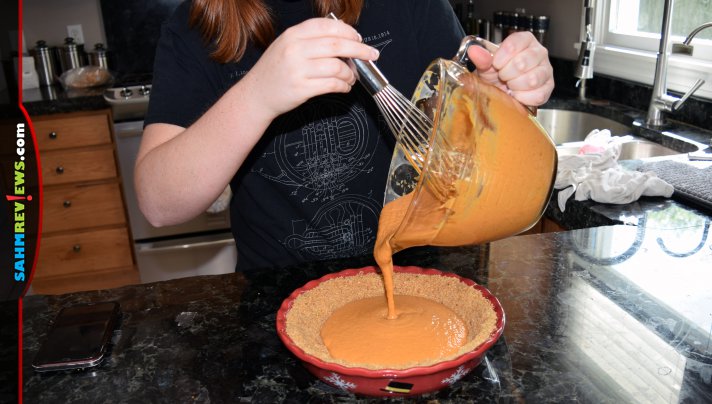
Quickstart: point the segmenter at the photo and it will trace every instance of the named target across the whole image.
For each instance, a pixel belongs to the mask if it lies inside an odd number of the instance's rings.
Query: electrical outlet
[[[83,34],[82,25],[80,24],[76,24],[74,25],[68,25],[67,27],[67,31],[68,37],[70,37],[74,38],[76,44],[84,44],[84,38]]]

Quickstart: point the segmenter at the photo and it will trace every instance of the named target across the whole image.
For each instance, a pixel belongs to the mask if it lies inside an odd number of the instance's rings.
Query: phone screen
[[[38,371],[83,368],[97,365],[102,359],[118,319],[119,313],[119,304],[115,302],[100,303],[79,305],[65,308],[58,314],[46,339],[42,345],[33,363],[33,367]]]

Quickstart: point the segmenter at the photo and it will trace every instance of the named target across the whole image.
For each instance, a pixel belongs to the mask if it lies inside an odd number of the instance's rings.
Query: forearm
[[[361,43],[358,33],[351,27],[342,22],[321,18],[314,18],[289,28],[272,43],[246,75],[220,98],[200,119],[185,130],[176,126],[159,124],[147,126],[137,160],[135,180],[140,208],[150,223],[158,226],[180,223],[195,216],[207,208],[224,189],[274,118],[299,106],[312,97],[328,93],[349,91],[356,80],[354,73],[342,59],[349,58],[375,60],[378,56],[378,50]]]
[[[135,182],[140,208],[148,220],[155,226],[171,225],[187,221],[204,211],[220,194],[240,167],[273,118],[256,103],[250,95],[255,84],[247,77],[231,88],[199,119],[187,129],[161,124],[149,125],[146,129],[136,164]]]

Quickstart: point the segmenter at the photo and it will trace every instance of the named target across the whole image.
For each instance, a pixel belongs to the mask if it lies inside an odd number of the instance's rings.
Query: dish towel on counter
[[[675,189],[675,195],[699,204],[707,208],[712,209],[712,163],[705,161],[680,161],[665,160],[661,161],[646,162],[636,169],[640,171],[651,171],[656,173],[659,177],[672,184]]]
[[[643,196],[659,196],[670,197],[674,189],[670,184],[659,178],[652,172],[643,172],[627,170],[618,163],[618,159],[624,138],[611,136],[610,130],[595,130],[588,134],[578,155],[559,156],[557,175],[554,187],[559,190],[558,197],[558,205],[561,211],[565,210],[566,201],[573,195],[576,201],[591,199],[603,203],[624,204],[632,202]]]
[[[225,210],[229,205],[230,200],[232,196],[231,187],[228,185],[223,191],[217,199],[207,208],[206,212],[214,214],[219,213]]]

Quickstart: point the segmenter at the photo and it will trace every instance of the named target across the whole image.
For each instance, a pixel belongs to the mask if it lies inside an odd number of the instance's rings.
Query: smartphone
[[[120,307],[118,302],[100,302],[102,303],[83,304],[63,308],[56,317],[46,338],[40,348],[32,364],[33,368],[37,371],[45,371],[78,369],[92,367],[98,365],[103,359],[111,340],[114,330],[118,324],[120,316]]]

